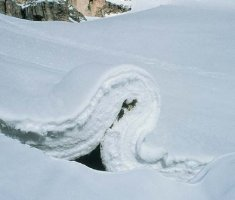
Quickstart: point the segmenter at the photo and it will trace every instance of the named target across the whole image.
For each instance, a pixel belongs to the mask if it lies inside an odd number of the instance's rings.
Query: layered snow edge
[[[160,112],[161,105],[159,88],[151,76],[144,70],[138,67],[130,65],[121,65],[113,68],[104,74],[95,88],[94,93],[88,104],[82,109],[78,109],[80,102],[72,101],[76,104],[73,106],[76,114],[67,114],[68,117],[53,121],[53,117],[47,117],[48,121],[35,119],[33,117],[25,119],[4,119],[4,116],[1,117],[0,126],[2,132],[10,137],[17,138],[22,142],[40,149],[54,157],[72,160],[89,153],[101,143],[101,154],[102,160],[108,171],[121,171],[136,168],[146,168],[162,170],[165,173],[174,175],[178,174],[180,178],[184,177],[189,178],[196,174],[205,164],[201,162],[187,158],[179,160],[167,160],[168,153],[167,150],[156,146],[150,148],[145,142],[146,135],[153,131],[157,123]],[[58,110],[57,105],[62,106],[70,101],[66,99],[75,98],[76,94],[69,96],[66,91],[76,93],[77,78],[80,71],[78,67],[63,78],[52,90],[55,99],[59,100],[60,104],[54,104],[54,110]],[[43,108],[44,104],[40,105],[38,100],[35,106]]]

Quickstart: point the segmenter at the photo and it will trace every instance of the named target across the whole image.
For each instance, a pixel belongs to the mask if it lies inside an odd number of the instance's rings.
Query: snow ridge
[[[59,121],[40,121],[36,119],[14,119],[2,121],[0,127],[2,132],[12,137],[16,137],[23,142],[40,149],[52,156],[71,160],[87,154],[101,144],[101,154],[103,162],[108,171],[120,171],[143,167],[157,169],[167,174],[178,175],[182,177],[190,177],[199,171],[204,164],[197,161],[188,159],[174,160],[167,160],[168,153],[166,149],[155,147],[150,147],[145,144],[146,135],[150,133],[155,128],[160,112],[160,96],[158,87],[149,74],[143,70],[135,66],[129,65],[123,65],[114,68],[105,74],[96,91],[87,106],[77,114],[63,119]],[[53,88],[52,92],[54,96],[66,102],[66,98],[73,98],[67,97],[65,91],[71,90],[73,93],[72,87],[76,86],[76,77],[80,73],[79,69],[75,69],[65,77]],[[73,109],[78,111],[75,104]],[[126,107],[121,107],[125,104]]]

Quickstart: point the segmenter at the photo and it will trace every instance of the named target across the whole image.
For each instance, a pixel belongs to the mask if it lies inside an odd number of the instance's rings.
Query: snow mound
[[[135,148],[139,138],[154,126],[154,122],[156,121],[159,114],[160,104],[159,95],[150,76],[142,70],[136,67],[126,65],[114,69],[107,73],[100,81],[101,82],[93,96],[82,111],[73,116],[55,121],[50,120],[42,122],[32,118],[29,120],[9,120],[6,122],[20,131],[15,135],[25,143],[28,143],[41,149],[53,156],[61,158],[74,159],[90,152],[100,143],[102,143],[102,156],[106,165],[110,170],[115,171],[118,167],[120,171],[127,168],[132,168],[136,161],[136,153]],[[54,105],[53,116],[57,115],[60,107],[64,108],[68,104],[72,105],[76,112],[78,103],[77,100],[77,90],[78,80],[82,73],[81,68],[77,68],[68,73],[53,89],[53,99],[59,99],[60,103]],[[37,134],[37,137],[24,137],[29,131]],[[40,105],[38,100],[35,106],[45,110],[45,104]],[[127,108],[122,108],[123,103],[128,101],[131,102],[126,104]],[[145,124],[142,131],[138,129],[141,124]],[[35,117],[37,113],[33,112],[30,115]],[[130,104],[135,101],[136,106]],[[32,107],[33,111],[38,109]],[[118,113],[123,111],[123,115]],[[125,165],[127,159],[128,166]],[[47,117],[52,120],[53,117]],[[50,102],[49,98],[46,102]]]
[[[1,128],[4,133],[12,137],[16,137],[23,142],[38,148],[55,157],[69,159],[74,159],[87,154],[101,144],[101,154],[103,162],[109,171],[121,171],[146,166],[161,168],[167,166],[166,161],[167,153],[165,149],[158,148],[145,145],[145,138],[154,128],[157,122],[160,111],[160,96],[158,88],[152,77],[145,71],[137,67],[129,65],[125,65],[115,67],[111,70],[107,70],[96,85],[96,91],[93,96],[84,108],[78,113],[69,117],[55,121],[51,120],[69,104],[76,111],[78,106],[77,87],[79,84],[78,80],[84,72],[80,67],[74,69],[63,78],[53,89],[51,99],[46,96],[36,100],[35,105],[30,105],[32,110],[30,119],[9,119],[1,122]],[[48,109],[52,100],[58,99],[59,103],[50,108],[50,112],[46,112],[48,121],[43,120],[39,120],[41,116],[36,111],[39,109],[45,109],[46,105],[45,102],[49,102]],[[38,101],[42,98],[44,101]]]
[[[167,174],[191,177],[213,158],[235,151],[234,118],[234,63],[234,13],[231,9],[185,5],[185,6],[159,6],[150,10],[77,25],[63,22],[39,23],[20,20],[0,15],[0,41],[1,45],[0,54],[0,117],[1,131],[5,134],[18,139],[25,143],[41,149],[51,155],[68,159],[73,159],[89,152],[101,143],[102,158],[108,170],[121,170],[144,167],[158,169]],[[126,63],[132,63],[135,65],[121,65]]]
[[[106,200],[111,199],[119,199],[128,200],[132,198],[139,200],[146,199],[151,200],[155,200],[156,198],[168,200],[176,199],[185,200],[222,200],[230,200],[235,198],[235,186],[234,188],[235,176],[235,154],[230,154],[218,159],[211,163],[197,176],[193,180],[186,182],[177,181],[163,176],[154,170],[136,170],[126,173],[105,173],[89,169],[75,162],[69,162],[64,160],[52,159],[36,149],[33,149],[28,146],[20,144],[18,141],[7,138],[0,133],[0,152],[4,152],[4,156],[0,156],[0,199],[27,199],[34,200],[42,198],[46,200],[81,199],[85,200],[98,199]]]
[[[167,160],[167,150],[163,148],[147,145],[145,141],[147,135],[153,131],[157,123],[160,112],[160,93],[157,85],[149,74],[141,68],[130,65],[115,66],[110,69],[105,69],[92,91],[90,99],[80,101],[79,84],[84,83],[82,76],[86,78],[90,72],[83,69],[83,67],[78,67],[72,70],[68,73],[54,86],[49,95],[41,96],[35,100],[29,96],[27,101],[31,103],[28,118],[21,118],[16,116],[5,120],[3,115],[0,122],[2,132],[11,137],[16,137],[22,142],[38,148],[50,155],[54,157],[72,160],[80,157],[89,153],[101,143],[101,154],[102,160],[108,171],[120,171],[143,167],[163,170],[168,173],[168,167],[175,173],[175,168],[187,176],[191,176],[198,172],[204,164],[196,161],[196,166],[187,165],[188,159],[178,161],[176,160]],[[97,64],[93,67],[97,69],[106,68]],[[20,106],[22,108],[27,105],[23,102]]]
[[[200,188],[201,186],[202,190],[206,191],[206,195],[208,199],[213,199],[218,200],[216,199],[230,200],[235,198],[235,154],[231,153],[223,156],[211,163],[206,167],[195,177],[190,181],[191,183],[196,184],[200,183]]]

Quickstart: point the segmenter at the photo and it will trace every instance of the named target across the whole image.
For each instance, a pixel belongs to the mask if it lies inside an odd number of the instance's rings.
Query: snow
[[[114,173],[105,173],[89,169],[78,163],[55,159],[48,157],[41,152],[37,150],[21,144],[18,141],[7,138],[1,134],[0,137],[0,152],[7,152],[8,156],[0,156],[0,163],[1,168],[0,173],[0,199],[32,200],[40,199],[51,200],[55,199],[59,200],[66,199],[104,199],[129,199],[133,198],[138,200],[147,199],[151,200],[156,198],[168,200],[176,199],[185,200],[220,200],[218,199],[229,200],[234,199],[235,195],[234,180],[234,172],[235,154],[225,156],[208,165],[197,177],[187,183],[173,180],[165,177],[155,171],[149,170],[134,170],[130,172]]]
[[[150,0],[146,1],[140,0],[109,0],[109,2],[120,5],[122,5],[127,6],[132,8],[131,12],[136,12],[149,9],[163,5],[166,5],[171,4],[175,2],[174,0]]]
[[[0,199],[39,199],[43,194],[44,199],[64,199],[69,194],[71,198],[92,199],[96,198],[109,199],[155,199],[164,199],[234,199],[234,154],[220,157],[235,151],[234,119],[235,101],[234,55],[235,15],[233,7],[217,7],[210,3],[198,3],[191,4],[164,5],[153,9],[101,20],[78,24],[62,22],[31,22],[0,15],[0,127],[3,134],[40,149],[48,155],[1,135],[0,155]],[[72,159],[91,152],[100,142],[102,159],[108,171],[119,172],[114,174],[97,172],[75,163],[55,158]],[[125,100],[130,103],[137,99],[136,105],[131,109],[123,108],[124,115],[120,120],[117,117]],[[180,182],[165,177],[176,177]],[[200,174],[190,181],[201,170]],[[209,162],[218,158],[214,163]],[[14,195],[9,191],[14,190]],[[132,171],[125,170],[139,169]]]

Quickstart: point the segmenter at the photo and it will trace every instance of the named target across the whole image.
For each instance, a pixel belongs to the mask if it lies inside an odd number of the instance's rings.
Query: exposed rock
[[[102,9],[105,4],[105,0],[70,0],[71,5],[73,5],[78,11],[82,13],[86,16],[97,16],[96,14],[98,10]]]
[[[24,19],[32,20],[37,21],[69,21],[69,15],[68,2],[66,1],[60,1],[56,2],[54,1],[50,2],[46,1],[40,2],[31,1],[30,3],[29,1],[23,10]]]
[[[69,16],[71,21],[71,19],[77,22],[84,21],[86,21],[86,19],[83,14],[77,11],[77,9],[76,9],[71,5],[69,5]]]
[[[84,15],[89,16],[103,17],[107,14],[113,14],[126,12],[130,10],[130,8],[122,5],[118,5],[108,2],[104,0],[56,0],[58,1],[46,0],[41,1],[33,0],[0,0],[0,13],[3,13],[12,16],[25,19],[37,21],[74,21],[79,22],[85,19]]]
[[[4,13],[5,14],[6,7],[5,4],[5,0],[0,0],[0,13]]]
[[[106,2],[102,9],[97,12],[101,12],[102,13],[97,13],[97,15],[105,16],[106,14],[111,15],[109,14],[114,14],[123,13],[131,10],[131,8],[127,6],[120,5],[114,4],[110,2]]]
[[[18,5],[15,1],[9,0],[5,0],[5,14],[10,16],[14,16],[20,18],[22,18],[21,6]]]
[[[79,22],[83,20],[86,20],[84,16],[74,8],[72,7],[74,6],[69,5],[67,0],[49,1],[46,0],[44,1],[28,0],[30,1],[22,0],[0,0],[0,13],[24,19],[38,21],[71,21],[70,18],[71,20]]]
[[[71,5],[73,5],[78,11],[82,13],[86,16],[90,16],[103,17],[107,14],[117,13],[121,13],[126,12],[130,10],[130,8],[122,5],[118,5],[108,2],[105,0],[69,0]]]

